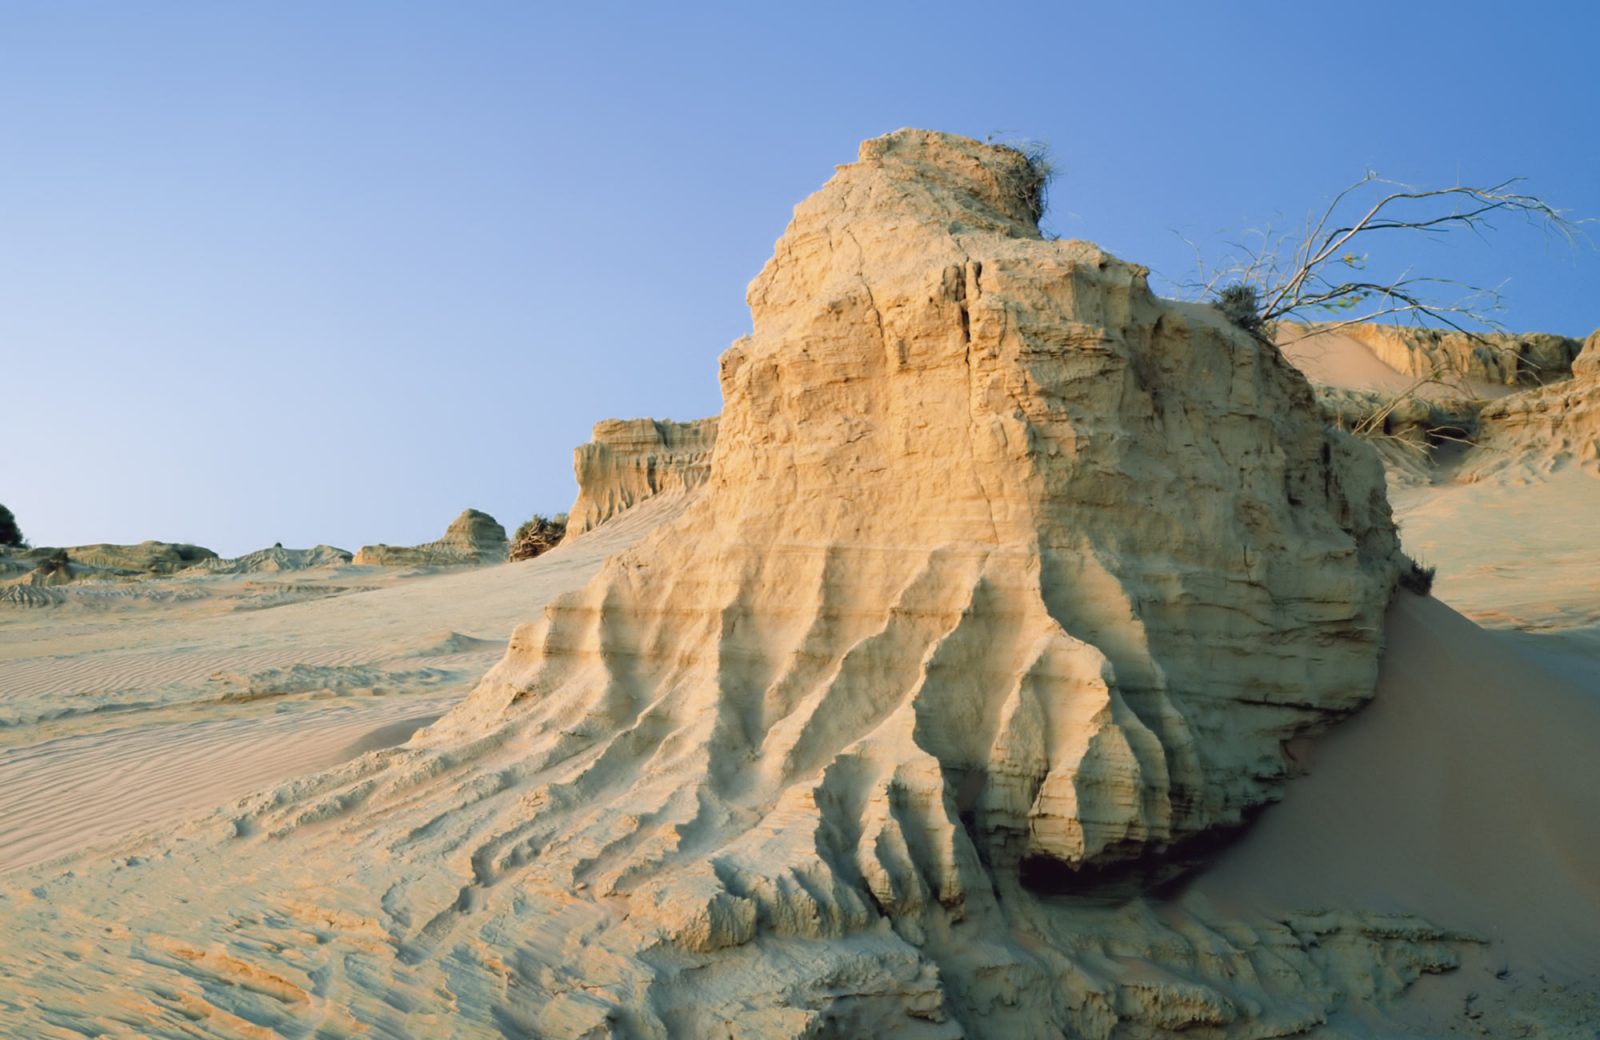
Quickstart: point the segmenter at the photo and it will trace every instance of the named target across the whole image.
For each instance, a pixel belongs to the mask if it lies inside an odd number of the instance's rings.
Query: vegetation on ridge
[[[568,516],[564,513],[552,517],[536,514],[518,527],[512,538],[507,559],[512,562],[536,557],[550,550],[560,543],[566,533]]]
[[[1477,286],[1446,275],[1416,274],[1407,269],[1396,274],[1372,273],[1373,259],[1367,248],[1383,239],[1377,232],[1402,231],[1431,236],[1464,231],[1480,234],[1493,228],[1494,217],[1516,216],[1574,243],[1578,236],[1578,224],[1542,198],[1516,190],[1519,177],[1485,185],[1418,188],[1399,184],[1370,171],[1337,193],[1321,213],[1311,212],[1301,230],[1280,234],[1270,227],[1247,232],[1248,242],[1231,242],[1219,265],[1211,268],[1199,254],[1199,280],[1182,286],[1194,298],[1211,300],[1242,328],[1270,338],[1280,320],[1332,317],[1338,327],[1400,315],[1422,326],[1443,326],[1474,336],[1467,326],[1500,327],[1494,316],[1502,304],[1498,288]]]
[[[26,542],[12,512],[5,505],[0,505],[0,546],[7,547],[24,547]]]

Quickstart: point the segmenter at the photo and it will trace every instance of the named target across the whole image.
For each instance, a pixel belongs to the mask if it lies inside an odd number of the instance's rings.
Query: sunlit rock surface
[[[1019,152],[947,135],[904,130],[875,140],[802,205],[748,295],[755,329],[721,358],[724,407],[708,479],[687,509],[514,634],[505,657],[460,707],[406,745],[291,784],[116,862],[6,888],[0,926],[49,937],[37,948],[0,950],[0,971],[15,980],[11,1020],[97,1029],[130,1019],[157,1036],[209,1030],[472,1036],[1269,1036],[1308,1031],[1349,1000],[1379,1009],[1420,974],[1454,966],[1461,939],[1409,918],[1327,912],[1247,923],[1145,900],[1140,889],[1278,793],[1287,775],[1282,741],[1345,715],[1370,696],[1400,552],[1371,449],[1325,428],[1308,383],[1272,349],[1230,327],[1211,309],[1156,300],[1142,270],[1083,242],[1046,241],[1037,230],[1039,177]],[[109,985],[122,994],[113,1010],[83,995]]]
[[[718,419],[714,417],[688,422],[649,419],[605,420],[595,425],[591,440],[574,451],[574,470],[580,490],[568,520],[568,534],[575,536],[658,494],[690,490],[704,484],[710,473],[712,451],[716,439]]]

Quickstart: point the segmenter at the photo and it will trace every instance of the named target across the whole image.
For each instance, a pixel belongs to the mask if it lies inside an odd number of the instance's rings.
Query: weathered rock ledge
[[[591,440],[574,451],[574,468],[580,492],[569,513],[568,536],[575,536],[593,528],[642,501],[662,493],[689,490],[704,484],[709,476],[719,420],[714,417],[689,422],[649,419],[605,420],[595,425]]]

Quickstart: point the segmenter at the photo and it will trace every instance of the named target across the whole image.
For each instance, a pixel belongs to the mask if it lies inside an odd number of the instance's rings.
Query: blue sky
[[[425,541],[467,505],[490,511],[507,525],[572,501],[571,450],[605,416],[694,418],[717,411],[716,356],[749,326],[742,295],[798,202],[871,137],[905,125],[1048,141],[1059,169],[1045,226],[1183,279],[1194,263],[1179,234],[1210,244],[1263,222],[1291,223],[1368,168],[1425,185],[1525,176],[1528,188],[1581,216],[1600,216],[1600,85],[1591,48],[1600,20],[1589,4],[965,4],[81,3],[0,3],[0,361],[7,419],[0,494],[35,544],[185,539],[231,554],[263,546]],[[1600,254],[1511,224],[1487,239],[1416,245],[1417,268],[1506,286],[1506,325],[1581,335],[1600,324]]]

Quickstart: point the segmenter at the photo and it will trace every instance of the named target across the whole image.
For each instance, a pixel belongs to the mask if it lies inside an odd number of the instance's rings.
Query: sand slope
[[[1390,611],[1378,696],[1367,709],[1313,743],[1295,746],[1299,766],[1311,772],[1290,784],[1282,803],[1272,808],[1191,886],[1219,906],[1273,913],[1312,906],[1351,906],[1414,913],[1491,939],[1500,958],[1516,967],[1563,978],[1600,976],[1600,758],[1600,662],[1594,662],[1586,684],[1557,674],[1499,634],[1482,630],[1440,601],[1403,595]]]
[[[382,698],[376,703],[345,703],[231,717],[225,711],[214,721],[168,722],[63,738],[0,752],[0,871],[26,866],[171,820],[187,817],[244,793],[294,775],[335,765],[366,751],[401,742],[456,703],[459,695],[442,699]]]
[[[345,761],[367,750],[400,742],[454,704],[504,651],[506,635],[554,596],[586,582],[604,560],[683,510],[684,496],[665,496],[535,560],[463,572],[427,573],[366,591],[348,591],[367,579],[356,569],[296,577],[331,593],[272,607],[274,591],[207,577],[138,594],[98,597],[91,608],[0,611],[0,871],[24,866],[185,817],[269,784]],[[232,610],[216,614],[219,598]]]

